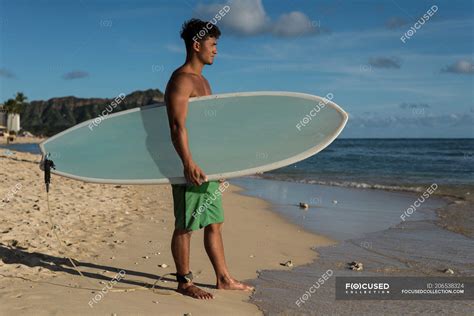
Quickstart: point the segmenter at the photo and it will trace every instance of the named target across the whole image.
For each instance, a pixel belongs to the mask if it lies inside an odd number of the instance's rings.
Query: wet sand
[[[405,221],[401,221],[400,216],[418,197],[420,193],[409,193],[329,187],[279,181],[248,179],[239,179],[236,183],[251,191],[242,192],[252,196],[259,196],[274,204],[274,209],[291,221],[302,225],[309,230],[321,232],[340,241],[339,243],[328,247],[313,247],[319,254],[319,259],[310,264],[287,271],[263,271],[253,283],[258,289],[252,299],[267,315],[315,315],[328,314],[342,315],[357,313],[371,315],[434,314],[466,315],[472,313],[474,302],[470,301],[335,301],[335,276],[447,276],[443,271],[448,268],[452,269],[457,277],[474,277],[474,243],[471,237],[458,233],[472,230],[468,222],[458,220],[469,216],[474,209],[468,191],[458,192],[457,203],[453,202],[454,197],[442,198],[433,195]],[[304,305],[297,306],[296,300],[329,269],[335,273]],[[354,261],[364,263],[364,271],[348,270],[348,263]],[[295,205],[298,201],[313,202],[313,206],[306,210],[298,209]],[[455,211],[459,219],[443,220]],[[441,219],[437,214],[445,214]],[[451,230],[443,229],[449,225]]]

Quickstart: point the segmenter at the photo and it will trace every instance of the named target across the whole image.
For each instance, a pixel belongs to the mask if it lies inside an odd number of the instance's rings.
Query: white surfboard
[[[348,119],[347,113],[331,100],[331,94],[325,98],[301,93],[265,91],[223,94],[192,98],[189,102],[187,125],[189,144],[193,159],[207,175],[209,180],[226,179],[265,172],[286,166],[310,157],[325,148],[340,134]],[[166,107],[162,104],[131,109],[80,123],[48,139],[40,144],[43,156],[49,153],[57,168],[51,172],[61,176],[88,182],[118,184],[152,184],[185,183],[182,164],[171,141]]]

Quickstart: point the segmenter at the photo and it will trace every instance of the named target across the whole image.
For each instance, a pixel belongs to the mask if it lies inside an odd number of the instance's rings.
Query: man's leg
[[[216,287],[219,289],[245,290],[249,291],[254,289],[253,288],[236,280],[231,277],[228,271],[225,260],[223,243],[221,231],[223,223],[213,223],[215,224],[210,224],[205,227],[204,236],[204,242],[206,251],[215,270],[217,281]]]
[[[190,273],[189,266],[190,243],[192,232],[193,231],[189,231],[180,229],[175,229],[173,235],[171,244],[171,248],[176,267],[177,274],[184,275]],[[212,294],[200,289],[191,282],[189,283],[178,283],[178,290],[181,294],[190,296],[199,299],[209,299],[214,298]]]

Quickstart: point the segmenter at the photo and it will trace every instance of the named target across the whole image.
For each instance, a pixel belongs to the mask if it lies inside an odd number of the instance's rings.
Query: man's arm
[[[191,80],[184,75],[177,75],[170,80],[165,93],[166,95],[166,104],[172,142],[176,150],[182,161],[184,169],[184,176],[186,177],[187,181],[195,185],[200,185],[203,181],[207,181],[207,178],[203,171],[193,161],[188,142],[188,136],[186,126],[186,119],[188,107],[188,101],[193,89],[193,84]]]

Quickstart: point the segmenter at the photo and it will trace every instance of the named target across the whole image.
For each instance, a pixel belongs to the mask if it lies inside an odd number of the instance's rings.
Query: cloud
[[[408,21],[400,17],[392,17],[388,19],[385,24],[386,28],[391,29],[397,29],[408,24]]]
[[[431,107],[427,104],[423,103],[402,103],[401,105],[400,103],[400,108],[405,109],[422,109],[429,108]]]
[[[441,72],[453,73],[458,74],[474,74],[474,64],[471,62],[467,60],[458,60],[458,61],[441,69]]]
[[[229,6],[230,10],[221,20],[217,22],[217,25],[228,29],[232,33],[239,35],[246,36],[254,35],[262,33],[266,31],[270,22],[270,20],[265,11],[261,0],[236,0],[232,1],[228,0],[227,3],[206,5],[202,4],[198,5],[195,11],[196,15],[209,20],[215,16],[225,6]]]
[[[12,73],[12,72],[5,68],[0,68],[0,77],[1,77],[12,79],[17,77]]]
[[[279,37],[295,37],[305,35],[315,35],[329,31],[325,29],[322,29],[312,21],[303,12],[295,11],[283,14],[275,21],[270,18],[265,11],[262,0],[228,0],[226,3],[212,4],[207,5],[201,4],[196,7],[195,11],[195,15],[203,19],[212,20],[224,6],[229,6],[230,10],[227,14],[217,21],[217,25],[232,34],[240,36],[253,36],[261,34],[272,34]]]
[[[82,71],[72,71],[67,73],[66,73],[61,77],[66,80],[70,80],[84,78],[89,76],[89,73]]]
[[[166,44],[165,47],[168,51],[175,53],[184,53],[186,52],[184,46],[180,46],[173,44]]]
[[[375,58],[370,58],[369,61],[369,65],[370,65],[376,68],[394,68],[398,69],[401,67],[399,59],[394,57],[377,57]]]
[[[286,14],[281,15],[277,21],[273,24],[272,31],[275,35],[283,37],[288,37],[299,36],[303,34],[321,33],[321,29],[316,25],[315,21],[311,21],[306,15],[302,13],[297,11],[293,11],[293,12]]]

